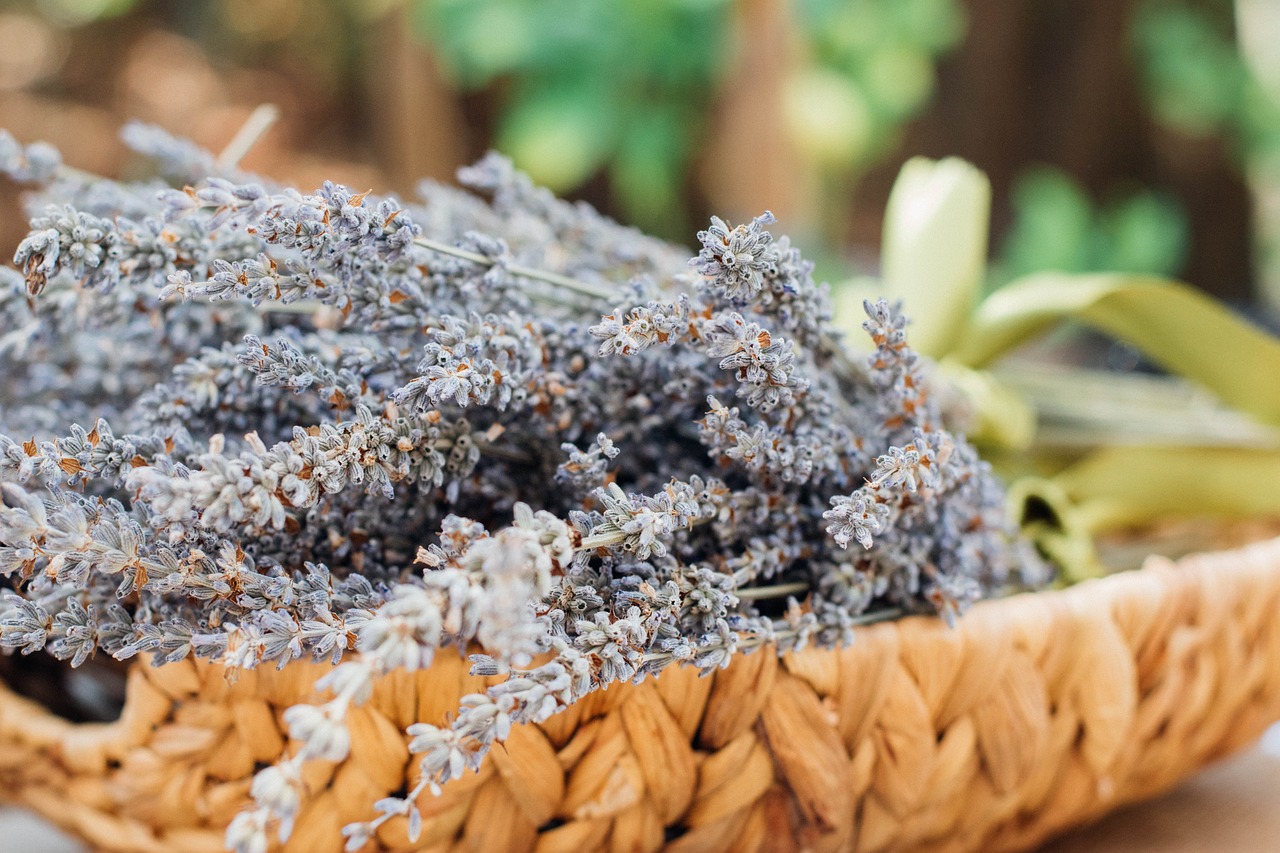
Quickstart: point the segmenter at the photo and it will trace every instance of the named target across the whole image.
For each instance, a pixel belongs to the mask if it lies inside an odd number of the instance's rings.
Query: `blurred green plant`
[[[1174,276],[1182,270],[1190,237],[1186,214],[1174,198],[1144,187],[1107,205],[1095,205],[1081,185],[1061,170],[1044,167],[1026,173],[1012,191],[1013,222],[1005,237],[992,279],[1000,284],[1039,271],[1052,270],[1075,273],[1110,271]]]
[[[669,235],[686,230],[678,212],[689,162],[706,128],[708,109],[727,54],[731,0],[424,0],[416,5],[419,31],[435,45],[446,69],[457,86],[469,90],[495,86],[500,106],[493,143],[538,181],[559,194],[574,190],[601,170],[606,170],[613,195],[628,220]]]
[[[133,9],[138,4],[138,0],[36,0],[34,6],[43,15],[62,26],[77,26],[101,19],[108,18],[123,14]]]
[[[935,91],[935,61],[962,41],[967,23],[963,7],[957,0],[797,0],[797,20],[806,43],[807,59],[792,74],[786,89],[785,117],[795,146],[821,180],[815,185],[821,196],[818,206],[827,243],[838,246],[845,238],[852,192],[864,172],[893,152],[908,121],[922,111]]]
[[[881,282],[858,282],[843,289],[836,307],[842,316],[853,318],[852,304],[871,291],[904,301],[908,310],[930,322],[910,331],[914,347],[934,358],[965,400],[954,409],[967,419],[971,436],[1007,474],[1020,477],[1012,488],[1013,512],[1040,547],[1062,566],[1066,580],[1078,580],[1104,571],[1091,542],[1095,533],[1171,517],[1280,515],[1280,489],[1272,488],[1280,470],[1280,342],[1188,285],[1157,276],[1127,273],[1036,273],[1011,282],[983,299],[990,188],[985,175],[964,161],[915,159],[906,165],[892,193],[885,219]],[[1053,371],[1000,368],[1007,355],[1065,322],[1084,324],[1130,344],[1178,378],[1136,378],[1062,368]]]
[[[1261,156],[1280,156],[1280,105],[1265,90],[1240,53],[1232,34],[1234,3],[1230,0],[1203,0],[1193,5],[1182,0],[1149,0],[1139,7],[1132,30],[1145,89],[1157,119],[1167,126],[1192,136],[1226,135],[1243,161]]]
[[[799,146],[817,166],[832,175],[851,176],[892,151],[903,124],[925,107],[935,88],[935,59],[957,45],[964,35],[965,19],[961,4],[951,0],[798,0],[796,10],[809,59],[794,75],[788,87],[788,118]]]
[[[1262,79],[1268,71],[1275,78],[1274,39],[1280,20],[1268,6],[1273,0],[1201,0],[1193,4],[1183,0],[1148,0],[1138,9],[1133,28],[1134,43],[1147,95],[1156,118],[1167,127],[1192,137],[1225,137],[1253,191],[1255,200],[1254,221],[1255,262],[1261,290],[1274,311],[1280,312],[1280,86],[1277,79]]]
[[[418,31],[434,45],[454,84],[465,90],[490,91],[498,103],[494,144],[541,183],[559,193],[571,192],[602,172],[625,219],[669,237],[687,232],[681,202],[733,49],[751,49],[736,42],[734,2],[722,0],[416,0]],[[864,169],[893,149],[901,124],[921,110],[934,89],[934,59],[961,39],[965,22],[957,0],[798,0],[794,20],[801,45],[797,65],[788,72],[781,116],[807,166],[818,173],[824,197],[818,206],[825,220],[836,222],[829,237],[839,238],[850,188]]]

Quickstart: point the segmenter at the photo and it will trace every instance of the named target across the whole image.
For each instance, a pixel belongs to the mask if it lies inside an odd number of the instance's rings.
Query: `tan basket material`
[[[1254,739],[1280,712],[1280,540],[1231,551],[1190,557],[1176,564],[1154,558],[1145,569],[1069,589],[980,604],[953,631],[922,617],[861,629],[855,645],[845,650],[744,656],[713,678],[678,669],[639,685],[615,686],[541,725],[521,728],[475,773],[420,801],[427,827],[416,847],[408,844],[403,820],[384,826],[378,850],[499,851],[674,851],[857,850],[999,851],[1026,849],[1054,833],[1168,788],[1202,765]],[[252,771],[288,747],[281,726],[282,709],[309,698],[324,667],[307,664],[247,673],[231,684],[216,666],[190,663],[131,670],[124,714],[115,724],[71,725],[5,690],[0,699],[0,796],[35,810],[104,851],[219,851],[226,824],[245,803]],[[403,728],[414,721],[444,721],[461,695],[482,686],[455,656],[443,656],[429,672],[388,676],[353,720],[353,753],[343,764],[308,764],[309,799],[287,850],[319,853],[341,849],[340,826],[369,817],[372,801],[413,781]]]

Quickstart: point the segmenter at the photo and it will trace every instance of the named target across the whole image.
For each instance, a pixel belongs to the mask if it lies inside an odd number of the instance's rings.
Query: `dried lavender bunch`
[[[354,851],[393,814],[419,824],[416,799],[478,764],[515,723],[540,721],[610,682],[643,679],[679,662],[710,672],[744,650],[849,643],[856,625],[913,611],[954,617],[1028,564],[1003,515],[1003,492],[970,446],[946,429],[922,363],[907,346],[901,310],[882,301],[866,304],[873,354],[854,363],[831,327],[827,295],[795,248],[768,232],[769,213],[736,228],[714,218],[694,255],[611,222],[585,206],[558,201],[494,154],[460,174],[470,192],[426,183],[416,204],[327,184],[310,195],[226,168],[211,154],[153,128],[130,126],[124,135],[161,177],[122,183],[67,170],[50,150],[0,137],[0,171],[30,186],[31,231],[0,278],[0,357],[9,380],[0,401],[0,646],[26,654],[44,650],[77,666],[101,652],[123,660],[144,652],[158,665],[194,654],[234,667],[281,666],[301,656],[334,662],[326,704],[292,708],[285,717],[301,749],[254,779],[255,806],[232,823],[227,843],[238,851],[265,850],[269,831],[287,836],[302,798],[301,763],[347,755],[346,713],[387,670],[429,666],[439,648],[473,651],[475,671],[504,678],[485,693],[467,697],[451,725],[426,720],[407,731],[423,772],[416,789],[378,802],[373,819],[345,830]]]

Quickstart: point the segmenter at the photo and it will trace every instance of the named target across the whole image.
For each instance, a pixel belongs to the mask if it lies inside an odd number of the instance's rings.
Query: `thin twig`
[[[599,299],[611,299],[615,295],[611,289],[547,271],[515,264],[507,264],[505,268],[513,275],[549,283],[583,295]],[[446,254],[488,267],[496,265],[497,261],[489,256],[456,247],[420,236],[414,241],[416,245],[442,254]]]
[[[219,167],[232,170],[244,155],[278,118],[278,108],[268,103],[257,108],[218,158]],[[612,288],[579,280],[560,274],[518,264],[507,264],[506,268],[512,275],[549,284],[603,302],[602,307],[610,307],[617,294]],[[428,250],[462,259],[486,267],[496,266],[497,261],[488,256],[421,236],[414,240],[415,245]],[[865,370],[831,334],[822,333],[820,340],[830,353],[835,366],[847,376],[858,377],[865,375]],[[59,170],[67,176],[86,181],[102,179],[98,176],[64,165]],[[582,308],[579,304],[557,298],[552,294],[543,292],[536,295],[535,299],[571,307]],[[304,313],[296,310],[289,313]]]
[[[516,264],[508,264],[505,268],[513,275],[547,283],[609,303],[618,296],[612,289],[571,278],[557,273]],[[491,257],[423,237],[414,240],[416,245],[429,250],[463,259],[487,267],[493,267],[497,262]],[[824,333],[820,338],[824,346],[831,352],[834,363],[849,376],[861,376],[865,372],[849,355],[842,345],[828,334]]]
[[[529,454],[513,448],[496,444],[488,441],[473,439],[475,446],[482,454],[526,465],[533,465],[538,461]]]
[[[880,610],[870,611],[850,617],[847,622],[848,627],[860,627],[898,619],[907,614],[900,608],[886,608]],[[739,651],[748,651],[778,640],[792,638],[798,635],[799,631],[791,629],[784,629],[776,632],[771,636],[760,634],[740,634],[738,646]]]
[[[226,171],[234,170],[243,158],[280,117],[279,108],[272,104],[261,104],[251,114],[244,124],[218,156],[216,162],[219,169]]]
[[[811,588],[808,582],[794,582],[767,586],[751,587],[736,590],[734,594],[737,598],[747,600],[755,600],[775,598],[806,592]]]

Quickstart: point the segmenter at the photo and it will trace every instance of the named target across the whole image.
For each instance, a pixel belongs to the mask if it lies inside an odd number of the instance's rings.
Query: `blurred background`
[[[1150,272],[1178,276],[1258,316],[1280,303],[1280,51],[1280,3],[1268,0],[362,0],[11,0],[0,4],[0,123],[24,141],[47,139],[79,167],[110,174],[130,168],[116,131],[129,117],[155,123],[218,150],[260,102],[279,104],[283,119],[246,159],[246,167],[310,188],[328,177],[360,188],[409,194],[420,176],[449,180],[457,167],[496,147],[559,194],[587,200],[619,219],[687,244],[711,211],[735,221],[769,208],[832,281],[869,269],[877,257],[882,213],[896,171],[911,155],[961,155],[988,173],[993,184],[992,285],[1038,269]],[[0,249],[11,250],[25,226],[8,212],[0,223]]]
[[[282,118],[244,159],[244,167],[309,190],[328,178],[362,189],[411,195],[418,178],[451,180],[455,170],[495,147],[559,195],[586,200],[622,221],[688,245],[712,212],[738,223],[768,208],[829,281],[876,272],[884,211],[895,176],[912,156],[960,156],[979,166],[991,179],[990,290],[1036,270],[1146,272],[1182,278],[1255,319],[1280,326],[1280,0],[180,0],[0,0],[0,124],[24,142],[48,140],[76,167],[108,175],[136,169],[116,133],[129,118],[154,123],[218,152],[260,103],[278,104]],[[1253,841],[1212,834],[1227,849],[1274,849],[1273,797],[1239,817],[1225,804],[1245,801],[1234,793],[1196,801],[1168,800],[1129,815],[1126,835],[1076,837],[1053,850],[1130,850],[1205,849],[1200,835],[1182,848],[1156,830],[1171,811],[1261,832]],[[0,813],[0,850],[80,850],[12,812]],[[26,231],[13,185],[0,182],[0,251],[8,256]],[[1241,790],[1272,792],[1280,772],[1280,734],[1267,741],[1265,770],[1238,771]],[[1137,351],[1120,344],[1093,347],[1095,367],[1139,367]]]

